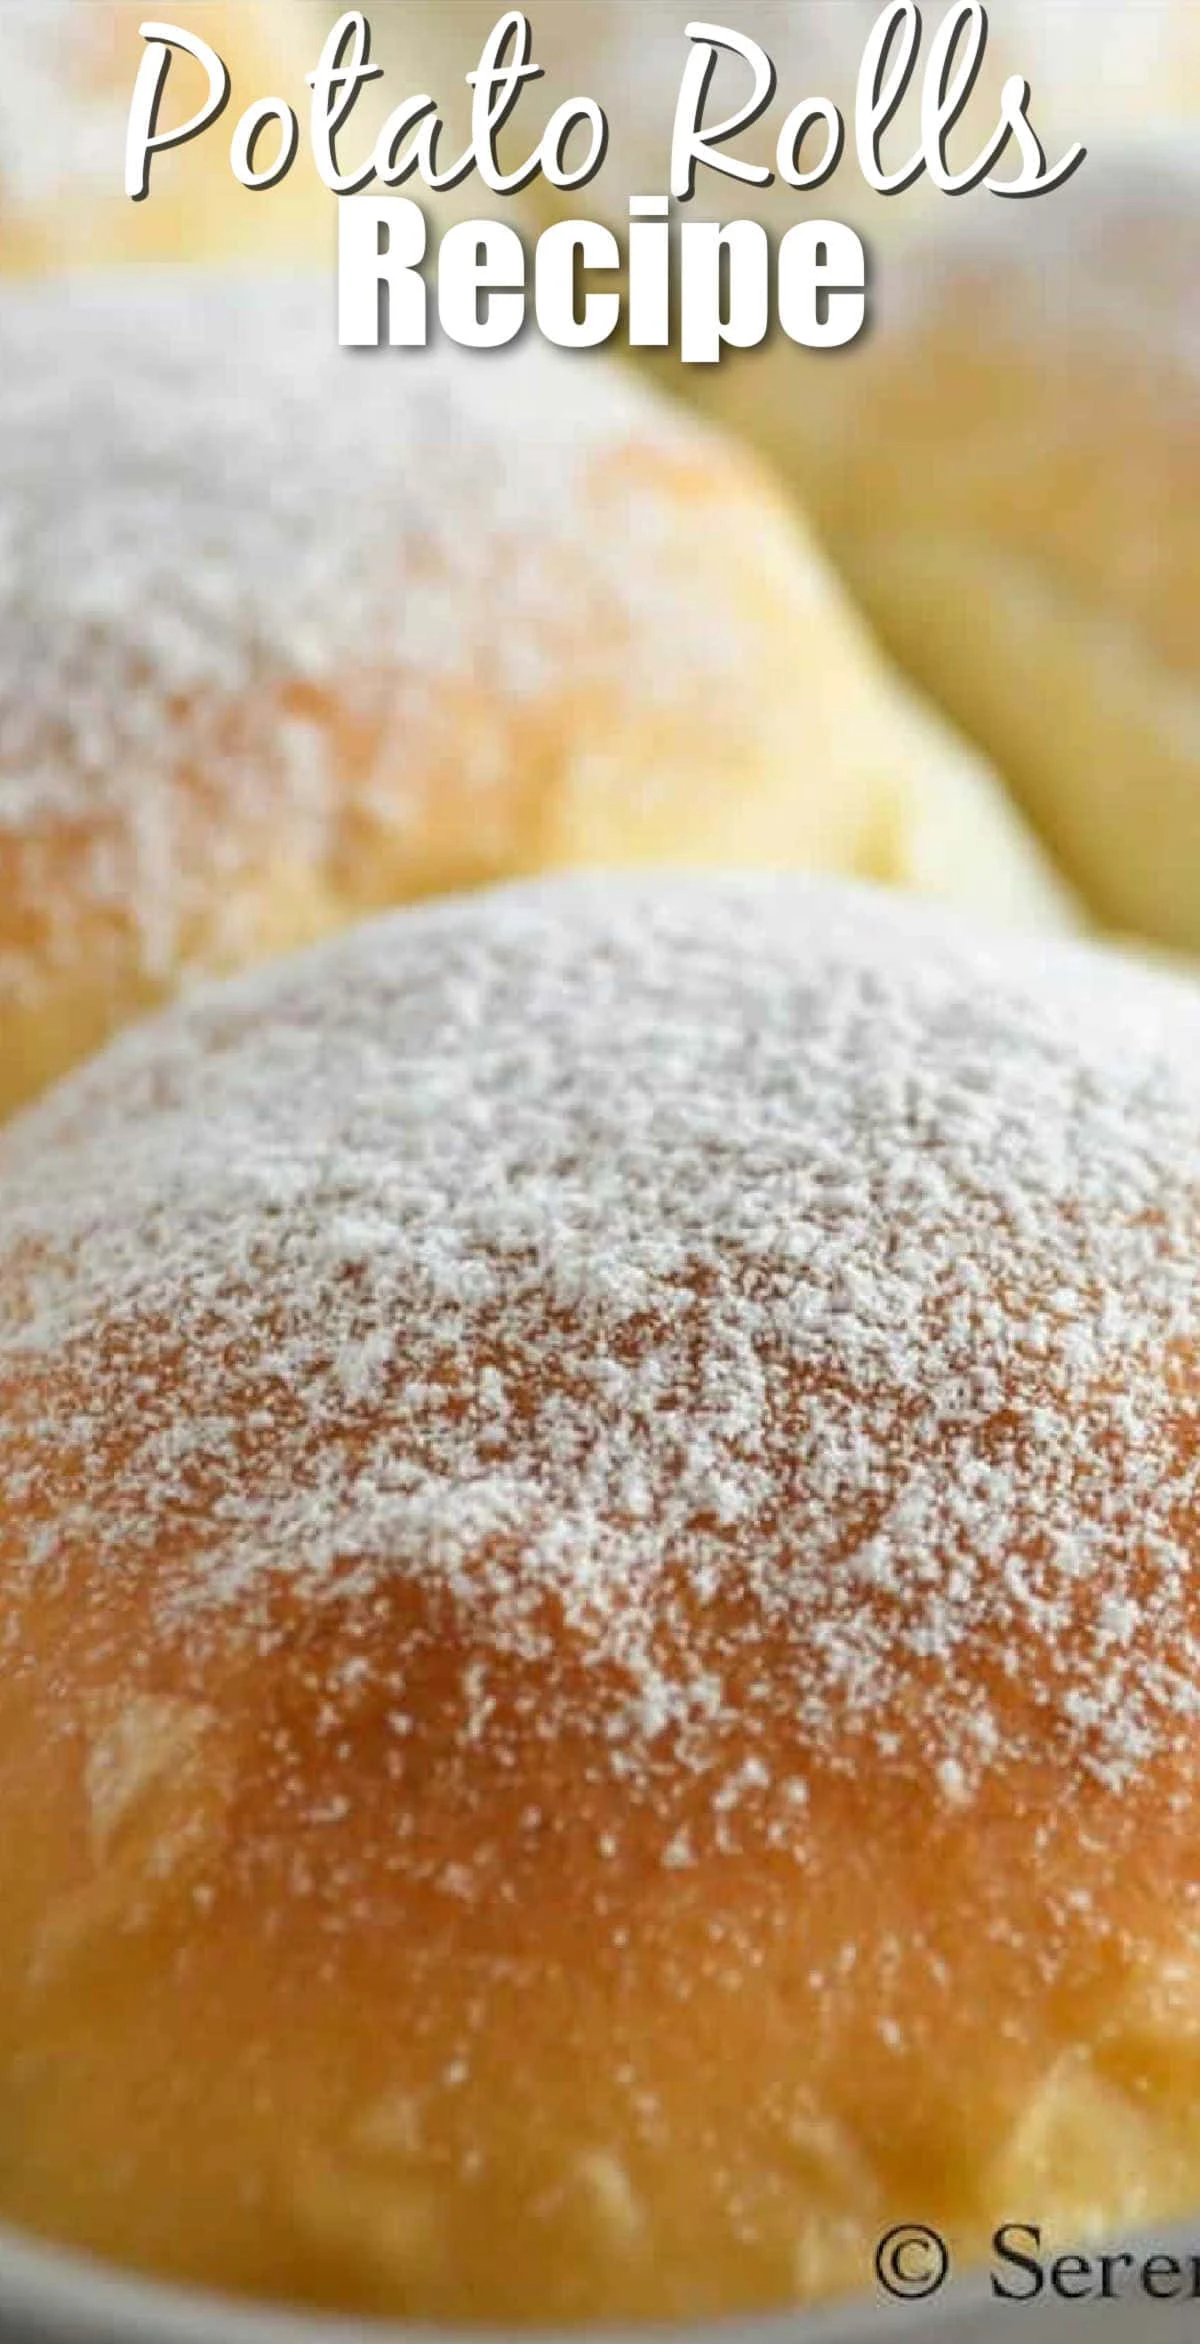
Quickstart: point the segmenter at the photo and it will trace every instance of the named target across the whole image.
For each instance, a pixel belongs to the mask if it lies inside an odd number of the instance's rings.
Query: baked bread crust
[[[417,909],[207,997],[120,1041],[0,1141],[0,2207],[30,2228],[149,2270],[280,2297],[438,2319],[693,2316],[867,2288],[871,2240],[918,2205],[965,2260],[1019,2212],[1062,2241],[1186,2210],[1200,2177],[1196,1940],[1198,1020],[1194,989],[1085,949],[984,944],[926,910],[862,890],[755,878],[554,882]]]

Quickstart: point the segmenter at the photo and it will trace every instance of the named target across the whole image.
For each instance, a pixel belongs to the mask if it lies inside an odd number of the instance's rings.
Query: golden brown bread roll
[[[0,274],[53,271],[121,261],[292,257],[316,263],[335,252],[335,199],[324,189],[303,148],[285,182],[258,194],[241,187],[229,167],[230,139],[244,108],[267,95],[281,98],[305,120],[305,73],[315,61],[317,19],[289,0],[190,0],[186,11],[146,9],[138,0],[3,0],[4,53],[0,87]],[[145,49],[140,27],[164,17],[206,41],[227,64],[231,99],[222,117],[194,141],[163,154],[153,165],[149,198],[135,205],[123,193],[126,127],[135,80]],[[175,50],[158,123],[162,133],[181,125],[206,102],[207,84],[198,62]],[[262,169],[274,150],[265,144],[257,163]]]
[[[868,2288],[872,2240],[917,2211],[966,2259],[1018,2215],[1060,2240],[1185,2210],[1200,2194],[1198,1900],[1200,1007],[1193,989],[1082,947],[977,942],[943,915],[863,889],[752,877],[563,880],[417,908],[173,1011],[118,1043],[0,1138],[0,2204],[27,2229],[145,2269],[284,2299],[437,2319],[692,2316]]]
[[[198,970],[227,968],[311,939],[396,899],[554,865],[667,861],[827,865],[964,897],[1015,921],[1070,921],[1070,900],[980,764],[892,681],[817,552],[746,458],[614,370],[528,342],[502,354],[338,351],[331,289],[320,281],[143,272],[9,293],[0,325],[0,1109],[33,1092],[129,1016]]]
[[[1044,203],[1001,208],[892,260],[880,279],[878,331],[839,369],[809,368],[800,397],[773,366],[724,373],[714,404],[727,421],[748,424],[807,495],[847,575],[893,652],[991,756],[1076,882],[1107,922],[1192,952],[1200,949],[1200,309],[1200,167],[1182,145],[1103,153]]]

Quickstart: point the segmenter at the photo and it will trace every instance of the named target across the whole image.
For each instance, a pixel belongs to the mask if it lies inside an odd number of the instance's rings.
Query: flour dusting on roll
[[[968,898],[1019,924],[1070,924],[1072,903],[981,764],[911,700],[878,660],[824,560],[745,456],[617,371],[526,343],[502,354],[339,351],[331,288],[320,280],[142,272],[9,295],[0,324],[0,1109],[32,1093],[133,1014],[198,972],[227,969],[311,939],[395,900],[556,865],[683,862],[830,866]]]
[[[1200,2177],[1195,1861],[1200,1644],[1196,1245],[1200,1236],[1200,1006],[1191,987],[1078,947],[980,942],[946,917],[863,890],[750,877],[554,881],[420,908],[202,998],[127,1037],[12,1127],[0,1147],[0,1647],[15,1661],[0,1677],[0,2206],[30,2227],[138,2266],[268,2296],[437,2319],[692,2317],[869,2288],[871,2241],[918,2204],[966,2261],[1020,2208],[1062,2241],[1187,2209]]]

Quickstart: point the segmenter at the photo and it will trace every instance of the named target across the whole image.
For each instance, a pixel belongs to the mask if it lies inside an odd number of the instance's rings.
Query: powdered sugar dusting
[[[1115,1792],[1196,1732],[1200,1687],[1196,1590],[1200,1004],[1190,987],[1069,947],[1016,951],[862,890],[749,880],[582,882],[516,889],[400,915],[136,1031],[9,1131],[0,1154],[0,1476],[15,1500],[56,1489],[22,1537],[25,1569],[50,1574],[84,1541],[92,1583],[150,1572],[163,1634],[255,1634],[283,1584],[315,1609],[403,1582],[438,1590],[466,1626],[462,1735],[488,1737],[490,1655],[546,1656],[544,1735],[597,1711],[614,1770],[636,1791],[668,1748],[713,1782],[717,1828],[756,1802],[788,1749],[782,1812],[803,1814],[806,1770],[871,1750],[960,1806],[990,1777],[1051,1746]],[[580,1664],[556,1707],[555,1662],[565,1643]]]

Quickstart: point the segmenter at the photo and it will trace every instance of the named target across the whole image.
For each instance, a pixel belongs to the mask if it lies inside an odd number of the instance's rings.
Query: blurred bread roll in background
[[[817,521],[838,564],[898,661],[985,751],[1104,922],[1188,952],[1200,946],[1200,165],[1183,130],[1200,101],[1200,8],[1185,0],[1096,9],[1083,0],[996,0],[987,68],[966,116],[972,153],[1002,75],[1019,68],[1033,83],[1032,113],[1053,161],[1080,139],[1089,158],[1068,184],[1033,202],[1006,203],[980,189],[953,203],[923,183],[888,202],[866,190],[849,147],[834,181],[811,198],[777,185],[768,192],[700,172],[695,211],[758,215],[778,228],[808,206],[854,222],[873,255],[871,326],[840,353],[805,353],[780,337],[709,367],[660,362],[671,383],[768,455]],[[689,11],[674,0],[607,9],[551,0],[534,14],[538,46],[562,95],[569,79],[600,94],[613,113],[613,160],[586,198],[621,213],[628,190],[663,188]],[[738,138],[737,154],[766,162],[785,104],[820,88],[853,119],[854,77],[877,0],[758,0],[736,16],[779,65],[780,90],[763,126]],[[490,0],[445,11],[417,7],[411,24],[446,74],[491,21]],[[719,119],[749,87],[745,64],[723,58],[708,115]],[[913,126],[904,116],[889,140],[903,154]],[[925,54],[945,11],[926,9]]]
[[[991,756],[1065,868],[1107,922],[1184,950],[1200,951],[1200,157],[1171,140],[1098,158],[1042,203],[998,207],[890,259],[878,282],[876,331],[841,362],[794,371],[774,359],[722,369],[711,404],[766,446],[812,507],[844,572],[895,655]]]
[[[605,362],[562,357],[532,339],[500,355],[339,351],[328,283],[131,272],[8,293],[0,313],[0,1096],[11,1107],[186,978],[282,951],[400,899],[555,866],[663,862],[825,866],[959,897],[1017,923],[1059,925],[1075,916],[1069,897],[977,758],[908,695],[877,655],[821,553],[738,449]]]
[[[67,269],[128,260],[258,257],[333,258],[336,230],[334,202],[313,171],[304,146],[284,183],[266,192],[249,192],[234,179],[229,162],[230,139],[241,112],[255,100],[273,95],[290,103],[305,122],[305,73],[315,61],[316,18],[295,0],[191,0],[183,11],[149,9],[139,0],[3,0],[0,87],[0,273]],[[223,58],[231,77],[231,101],[208,132],[154,161],[149,199],[134,204],[123,193],[126,127],[135,79],[146,48],[140,27],[165,18],[201,37]],[[201,64],[178,48],[174,51],[159,121],[160,133],[181,126],[205,103],[208,85]],[[274,131],[267,129],[257,167],[265,167]]]
[[[922,905],[813,880],[605,875],[420,906],[174,1009],[125,1037],[0,1136],[0,2209],[37,2234],[209,2286],[426,2321],[683,2320],[872,2289],[872,2246],[918,2204],[964,2267],[1001,2222],[1037,2221],[1054,2249],[1194,2211],[1200,2187],[1197,1700],[1200,1681],[1200,994],[1093,949],[986,937]]]

